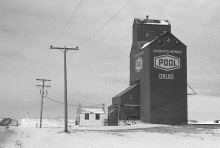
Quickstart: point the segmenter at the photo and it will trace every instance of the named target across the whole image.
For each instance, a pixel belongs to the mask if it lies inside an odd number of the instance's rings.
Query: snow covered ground
[[[36,123],[39,123],[39,120],[31,119],[33,120],[22,120],[22,125],[17,127],[13,126],[8,128],[4,127],[0,127],[0,148],[74,148],[141,148],[178,148],[220,148],[220,125],[195,125],[175,126],[159,125],[139,123],[135,125],[127,126],[122,126],[86,127],[76,127],[72,126],[72,121],[70,121],[69,133],[64,133],[63,122],[62,120],[43,120],[43,128],[36,128]]]

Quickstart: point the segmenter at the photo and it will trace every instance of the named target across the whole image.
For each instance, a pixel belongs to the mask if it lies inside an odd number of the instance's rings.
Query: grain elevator
[[[163,124],[174,125],[187,124],[188,117],[187,116],[187,46],[183,43],[171,33],[171,26],[168,20],[161,20],[149,19],[148,16],[144,19],[136,18],[134,19],[132,33],[133,31],[132,45],[130,53],[130,82],[128,87],[123,91],[112,98],[112,103],[108,108],[108,121],[109,125],[118,125],[119,121],[129,119],[140,120],[143,122],[155,124]]]

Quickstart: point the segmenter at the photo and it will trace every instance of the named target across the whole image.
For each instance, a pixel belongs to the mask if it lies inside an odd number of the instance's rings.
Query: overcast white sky
[[[27,116],[28,111],[32,117],[38,118],[40,111],[40,99],[36,85],[39,84],[35,79],[51,79],[49,91],[48,97],[63,102],[64,83],[63,80],[63,53],[58,50],[50,50],[50,45],[61,47],[79,47],[79,51],[69,51],[67,59],[68,77],[68,102],[71,104],[91,105],[105,103],[108,107],[111,102],[111,98],[126,88],[129,83],[129,55],[132,42],[132,24],[134,18],[144,18],[147,14],[152,19],[170,20],[172,33],[185,44],[187,45],[188,59],[188,83],[199,95],[207,95],[220,96],[220,70],[219,66],[220,60],[219,40],[220,36],[220,4],[219,0],[200,0],[194,1],[188,0],[184,1],[170,0],[134,0],[128,5],[106,25],[99,31],[95,35],[94,33],[123,7],[130,0],[83,0],[77,11],[60,36],[56,39],[63,28],[66,24],[77,7],[81,0],[24,0],[20,1],[8,0],[0,0],[0,41],[1,45],[0,56],[0,117],[8,117],[19,118]],[[45,99],[44,104],[44,117],[63,117],[63,105]],[[75,107],[69,107],[69,118],[74,117]],[[94,35],[86,41],[93,33]]]

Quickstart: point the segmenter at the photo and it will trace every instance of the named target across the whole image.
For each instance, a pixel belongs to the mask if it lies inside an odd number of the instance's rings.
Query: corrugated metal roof
[[[80,109],[80,113],[89,113],[100,114],[104,114],[105,113],[103,108],[99,107],[81,107]]]

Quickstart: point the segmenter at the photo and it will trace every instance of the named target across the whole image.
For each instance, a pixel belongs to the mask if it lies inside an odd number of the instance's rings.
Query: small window
[[[100,114],[96,114],[96,120],[100,120]]]
[[[85,120],[89,120],[89,114],[85,114]]]

